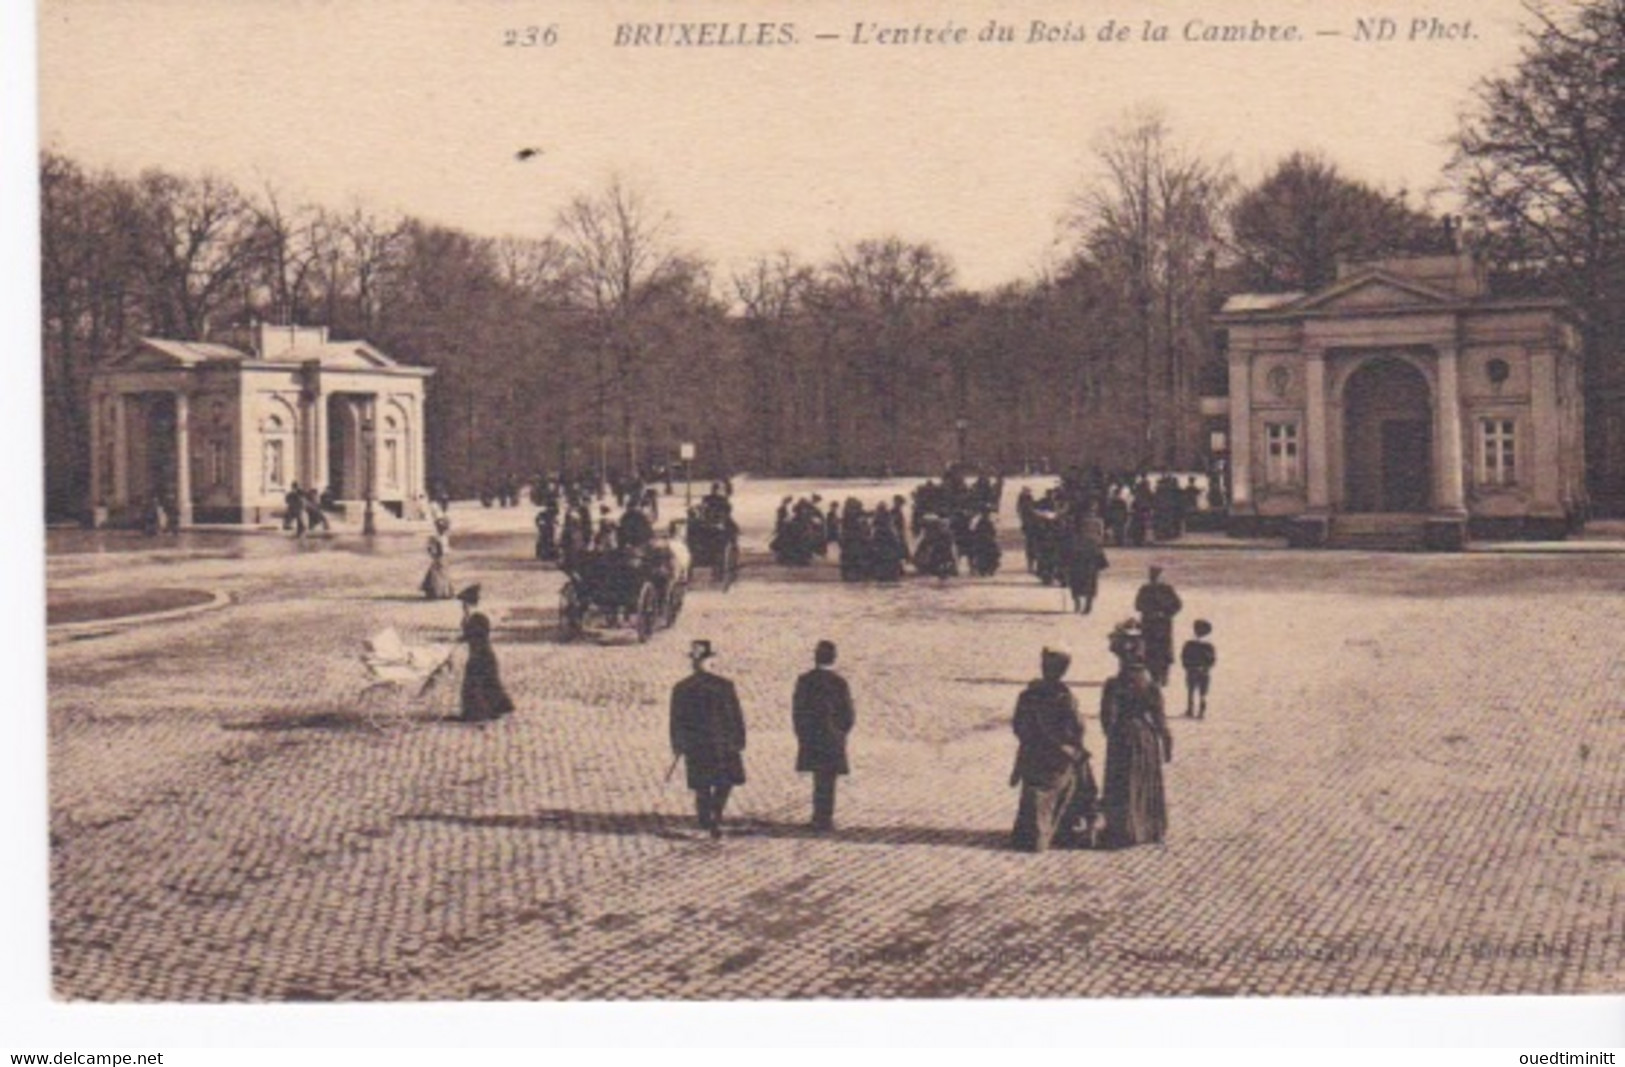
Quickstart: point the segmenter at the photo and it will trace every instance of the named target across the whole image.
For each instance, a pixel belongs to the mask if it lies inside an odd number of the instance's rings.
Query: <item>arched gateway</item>
[[[1344,510],[1354,513],[1427,513],[1433,504],[1432,430],[1433,406],[1426,377],[1411,364],[1398,358],[1380,357],[1360,364],[1348,378],[1342,391],[1343,426]]]
[[[1347,269],[1321,292],[1237,296],[1215,320],[1227,335],[1231,531],[1240,535],[1282,533],[1303,545],[1394,543],[1445,549],[1460,547],[1469,536],[1563,538],[1586,513],[1580,330],[1573,310],[1564,300],[1494,297],[1479,263],[1466,255],[1390,260]]]

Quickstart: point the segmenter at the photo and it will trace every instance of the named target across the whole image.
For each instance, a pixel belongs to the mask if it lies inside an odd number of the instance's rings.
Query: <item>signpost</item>
[[[692,490],[691,463],[695,456],[695,444],[691,442],[682,442],[679,446],[679,456],[684,467],[685,489],[685,511],[692,507]]]

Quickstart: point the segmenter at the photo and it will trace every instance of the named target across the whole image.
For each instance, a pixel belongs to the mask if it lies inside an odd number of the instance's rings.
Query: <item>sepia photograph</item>
[[[48,1012],[211,1005],[267,1013],[322,1006],[629,1004],[1069,1005],[1175,1027],[1181,1011],[1279,1021],[1284,1005],[1469,1004],[1448,1033],[1510,1036],[1518,1011],[1579,1010],[1572,1034],[1625,1036],[1625,1],[1621,0],[759,2],[36,0],[31,139],[11,132],[29,297],[9,308],[31,429],[8,437],[27,534],[7,554],[44,603],[13,612],[17,677],[44,681],[13,709],[21,869],[41,882],[18,981]]]

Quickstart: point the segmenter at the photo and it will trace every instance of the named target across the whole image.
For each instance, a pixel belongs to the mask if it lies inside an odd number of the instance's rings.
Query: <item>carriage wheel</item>
[[[725,593],[732,586],[737,579],[739,568],[739,551],[736,543],[730,541],[722,550],[721,557],[717,570],[717,577]]]
[[[652,635],[659,615],[659,600],[658,595],[652,583],[645,582],[639,593],[636,607],[635,624],[638,641],[645,644]]]
[[[582,635],[586,606],[575,586],[572,582],[565,586],[560,595],[559,620],[561,639],[566,642],[574,640]]]
[[[665,618],[665,626],[669,628],[674,626],[679,616],[683,605],[687,584],[681,581],[675,581],[671,586],[667,595]]]

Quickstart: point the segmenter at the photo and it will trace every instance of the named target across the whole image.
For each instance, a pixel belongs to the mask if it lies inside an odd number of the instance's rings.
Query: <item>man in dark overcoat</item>
[[[837,652],[833,642],[822,640],[816,644],[813,669],[798,677],[793,696],[792,723],[798,742],[796,771],[814,775],[812,829],[821,832],[833,831],[837,777],[848,774],[847,737],[855,723],[855,711],[847,682],[832,669]]]
[[[1173,587],[1161,580],[1162,568],[1154,566],[1149,569],[1149,580],[1138,592],[1134,606],[1140,617],[1145,665],[1159,687],[1167,685],[1170,668],[1174,659],[1173,644],[1173,620],[1183,608],[1181,599]]]
[[[722,815],[732,788],[746,782],[742,756],[746,743],[746,727],[740,703],[733,682],[706,670],[706,661],[716,655],[709,640],[694,640],[689,653],[693,672],[674,686],[671,699],[670,731],[673,754],[685,760],[688,787],[694,792],[699,825],[720,840]]]

